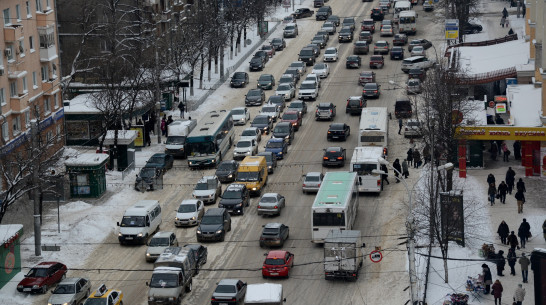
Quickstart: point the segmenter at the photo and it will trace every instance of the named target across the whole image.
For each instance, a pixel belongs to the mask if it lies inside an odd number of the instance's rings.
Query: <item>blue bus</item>
[[[231,112],[224,110],[212,111],[208,113],[198,122],[196,127],[191,131],[186,141],[188,164],[190,168],[215,167],[226,155],[233,143],[234,139],[234,126]]]

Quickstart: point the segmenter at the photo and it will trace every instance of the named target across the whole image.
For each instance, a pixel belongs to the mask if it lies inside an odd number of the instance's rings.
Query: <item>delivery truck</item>
[[[168,130],[168,135],[165,144],[165,153],[171,155],[174,157],[186,158],[186,151],[185,147],[186,143],[186,139],[190,132],[194,129],[197,124],[196,120],[186,120],[182,119],[180,120],[176,120],[167,126]]]
[[[326,280],[340,279],[356,281],[359,275],[359,271],[363,264],[363,255],[360,249],[365,246],[361,242],[360,231],[354,230],[330,230],[324,242],[324,270]]]

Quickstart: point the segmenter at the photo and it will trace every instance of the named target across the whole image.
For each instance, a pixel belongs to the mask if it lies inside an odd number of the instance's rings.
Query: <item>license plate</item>
[[[228,303],[219,303],[219,305],[228,305]]]
[[[280,273],[270,273],[270,275],[278,275]]]
[[[32,291],[31,290],[31,288],[24,288],[23,291],[28,292]]]
[[[330,161],[336,161],[336,159],[330,159]]]
[[[124,239],[128,240],[132,240],[134,238],[132,237],[127,237]]]

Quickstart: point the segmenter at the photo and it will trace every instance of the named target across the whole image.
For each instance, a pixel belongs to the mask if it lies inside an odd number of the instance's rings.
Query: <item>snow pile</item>
[[[460,65],[462,72],[466,73],[470,75],[490,72],[515,67],[522,64],[527,64],[529,57],[529,43],[522,39],[511,41],[500,44],[476,47],[459,47],[458,49],[460,53]]]

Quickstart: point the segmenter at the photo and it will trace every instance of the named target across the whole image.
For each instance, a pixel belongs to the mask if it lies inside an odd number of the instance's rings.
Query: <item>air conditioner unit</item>
[[[11,49],[6,49],[4,51],[4,55],[7,57],[9,57],[13,54],[12,53]]]

